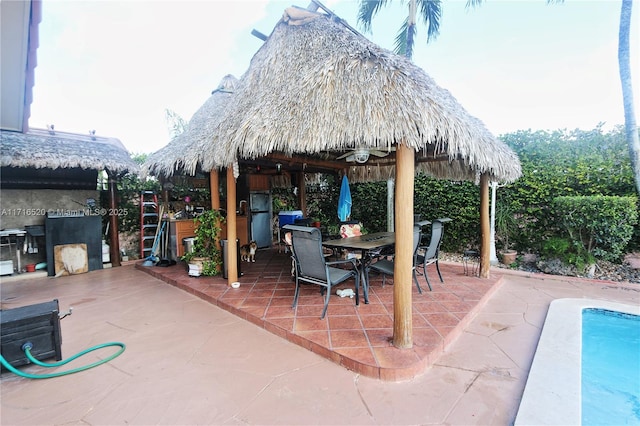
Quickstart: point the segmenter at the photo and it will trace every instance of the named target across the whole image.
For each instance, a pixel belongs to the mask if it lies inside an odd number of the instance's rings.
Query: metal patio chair
[[[382,284],[384,287],[386,275],[394,276],[394,266],[395,266],[393,258],[389,257],[386,258],[381,258],[378,260],[367,265],[365,269],[367,285],[369,281],[369,272],[372,271],[379,273],[383,275],[383,282]],[[414,226],[413,233],[413,263],[412,272],[413,278],[420,293],[423,293],[418,282],[416,272],[416,254],[420,243],[421,235],[421,231],[419,226]]]
[[[355,279],[354,289],[355,293],[355,303],[359,306],[359,294],[360,276],[355,259],[348,259],[328,262],[323,251],[321,232],[319,228],[290,225],[284,225],[284,229],[291,232],[292,251],[295,262],[295,279],[296,285],[293,305],[294,309],[297,305],[301,283],[315,284],[321,286],[321,294],[325,292],[325,301],[321,319],[325,317],[333,287],[351,278]],[[337,265],[351,265],[349,269],[338,268]]]
[[[435,264],[441,282],[444,283],[439,266],[439,251],[444,232],[444,223],[451,221],[451,218],[440,218],[432,221],[431,228],[431,234],[430,241],[428,246],[420,246],[417,251],[416,255],[416,267],[421,266],[422,272],[431,291],[432,289],[427,272],[427,265]],[[419,286],[418,287],[421,293],[421,290]]]

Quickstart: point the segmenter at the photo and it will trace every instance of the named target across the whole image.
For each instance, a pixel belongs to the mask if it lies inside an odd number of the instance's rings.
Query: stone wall
[[[95,200],[96,206],[99,207],[100,195],[98,190],[70,190],[48,189],[2,189],[0,193],[0,229],[23,229],[29,225],[45,225],[45,213],[60,214],[69,213],[80,210],[87,209],[88,200]],[[14,260],[14,268],[17,268],[17,258],[16,249],[20,251],[20,260],[21,270],[27,264],[35,264],[46,261],[45,237],[38,237],[30,241],[32,245],[27,251],[15,246],[15,239],[10,240],[14,243],[10,245],[4,244],[8,241],[4,237],[0,249],[0,260]]]
[[[0,193],[0,229],[22,229],[27,225],[44,225],[46,212],[62,214],[72,211],[87,209],[88,200],[94,200],[99,208],[100,196],[99,191],[93,190],[25,189],[2,189]]]

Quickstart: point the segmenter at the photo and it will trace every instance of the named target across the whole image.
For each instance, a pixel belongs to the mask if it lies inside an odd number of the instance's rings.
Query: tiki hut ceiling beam
[[[338,171],[345,168],[345,164],[340,162],[325,160],[320,160],[316,157],[306,156],[293,156],[277,153],[270,153],[264,157],[265,159],[286,164],[300,170],[305,170],[306,167],[315,167],[319,169],[330,171]]]
[[[254,29],[250,33],[262,41],[266,41],[268,37],[264,34]]]

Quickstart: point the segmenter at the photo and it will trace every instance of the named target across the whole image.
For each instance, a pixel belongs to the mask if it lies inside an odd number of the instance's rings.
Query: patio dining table
[[[332,249],[344,249],[362,252],[359,261],[359,265],[361,276],[361,281],[363,285],[365,304],[369,304],[368,295],[368,288],[369,284],[366,279],[365,269],[371,261],[374,253],[379,253],[384,249],[395,245],[395,232],[377,232],[358,236],[336,239],[327,240],[322,243],[324,246]]]

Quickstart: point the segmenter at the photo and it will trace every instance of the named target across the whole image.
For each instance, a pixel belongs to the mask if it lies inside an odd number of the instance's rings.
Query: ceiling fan
[[[338,160],[344,159],[348,162],[366,163],[371,155],[378,157],[383,157],[388,156],[391,152],[395,150],[395,147],[391,147],[387,150],[383,151],[383,150],[372,149],[364,147],[358,147],[353,150],[346,153],[336,158]]]

